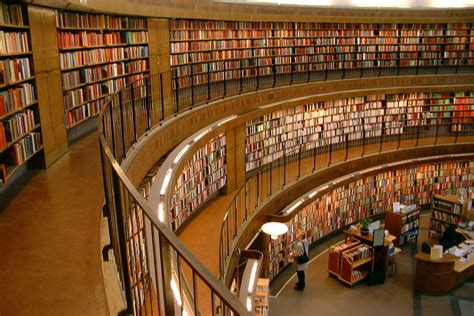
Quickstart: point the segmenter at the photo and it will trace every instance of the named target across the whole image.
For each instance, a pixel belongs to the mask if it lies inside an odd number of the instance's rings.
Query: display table
[[[461,262],[460,258],[450,253],[445,253],[441,259],[431,259],[430,254],[418,253],[416,256],[415,290],[429,294],[440,295],[450,291],[474,276],[474,258],[472,258],[466,262]]]

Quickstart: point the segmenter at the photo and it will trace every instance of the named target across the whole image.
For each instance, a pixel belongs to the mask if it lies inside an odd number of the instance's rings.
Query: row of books
[[[171,221],[171,229],[174,231],[180,227],[197,209],[212,197],[218,192],[218,190],[225,186],[226,182],[226,176],[224,176],[215,181],[211,183],[201,191],[191,200],[189,202],[186,208],[182,209],[179,213],[176,209],[171,210]]]
[[[28,32],[5,32],[0,30],[0,54],[10,54],[27,53],[31,50],[29,48],[28,37]]]
[[[105,98],[100,98],[102,99],[95,100],[79,106],[71,110],[67,111],[66,116],[66,122],[67,128],[70,128],[85,120],[95,116],[100,112],[102,108],[105,103]]]
[[[461,221],[461,216],[458,216],[450,214],[444,212],[434,211],[436,210],[431,210],[431,216],[432,220],[433,218],[439,221],[441,221],[449,224],[456,225]]]
[[[243,37],[259,37],[254,34],[264,33],[270,36],[281,37],[391,37],[395,38],[409,36],[418,37],[469,36],[470,26],[466,23],[458,25],[452,24],[418,24],[419,29],[413,30],[411,27],[407,29],[407,25],[399,24],[380,24],[376,25],[360,24],[355,23],[341,28],[335,23],[327,23],[323,24],[317,23],[301,28],[288,24],[288,28],[277,22],[266,25],[258,25],[261,27],[247,27],[251,25],[248,24],[244,27],[237,27],[238,23],[247,23],[245,22],[219,21],[192,21],[186,21],[180,20],[179,23],[185,23],[175,27],[172,23],[170,28],[172,32],[170,37],[174,40],[193,39],[201,39]],[[216,22],[221,24],[215,27],[209,27],[208,22],[212,23]],[[186,23],[188,27],[183,27]]]
[[[114,77],[126,76],[124,75],[140,72],[145,72],[148,68],[148,64],[146,59],[138,60],[127,62],[121,62],[91,67],[62,73],[63,90],[70,90],[85,84],[92,84],[104,80],[111,79]]]
[[[462,209],[461,204],[451,203],[441,200],[437,199],[433,201],[433,206],[441,210],[460,216],[462,211]]]
[[[11,146],[10,152],[13,158],[14,165],[21,165],[40,149],[42,147],[41,138],[41,134],[38,132],[29,133],[29,134]]]
[[[272,240],[269,247],[270,255],[270,274],[273,279],[288,263],[288,256],[291,249],[291,244],[295,239],[295,233],[299,228],[306,232],[307,239],[311,243],[336,230],[359,221],[360,219],[389,211],[392,211],[393,202],[398,201],[405,204],[427,205],[431,203],[432,197],[436,194],[450,194],[455,193],[459,187],[470,187],[474,185],[474,161],[452,161],[407,167],[389,171],[385,171],[353,181],[347,184],[333,189],[302,208],[295,210],[294,215],[286,224],[289,228],[289,233],[279,236],[277,240]],[[419,211],[405,215],[410,217],[409,227],[404,234],[409,238],[410,232],[418,227]],[[438,174],[461,174],[464,178],[452,179],[438,176]],[[436,186],[441,183],[445,184],[442,189]]]
[[[24,20],[21,5],[17,4],[9,3],[0,3],[0,24],[2,24],[24,26]]]
[[[338,32],[342,32],[347,35],[360,34],[358,33],[369,34],[372,32],[386,32],[402,30],[411,34],[418,34],[427,30],[441,31],[446,30],[454,32],[468,28],[468,23],[431,24],[421,23],[356,23],[302,22],[257,22],[235,21],[209,20],[194,20],[176,19],[171,21],[170,25],[172,29],[183,30],[217,29],[293,29],[296,31],[307,31],[328,30]]]
[[[104,81],[100,83],[85,86],[85,87],[74,90],[68,90],[64,96],[64,103],[67,109],[70,109],[89,101],[91,101],[109,95],[115,91],[117,91],[126,85],[126,80],[123,76],[122,78]]]
[[[285,49],[285,53],[278,53],[292,55],[317,53],[320,54],[325,54],[347,52],[396,52],[441,51],[445,52],[456,51],[461,51],[470,52],[469,46],[474,43],[465,38],[451,38],[441,42],[434,43],[430,40],[425,38],[407,38],[400,41],[396,38],[375,37],[373,38],[326,38],[292,38],[286,39],[262,38],[251,40],[247,38],[239,39],[234,39],[186,41],[171,42],[171,54],[187,54],[201,52],[209,52],[241,50],[250,50],[255,51],[262,50],[263,54],[267,55],[274,54],[279,50]]]
[[[198,149],[184,166],[176,180],[171,201],[171,223],[172,229],[176,229],[198,208],[210,197],[226,184],[226,162],[225,158],[226,142],[225,134],[220,134]]]
[[[132,59],[147,58],[149,54],[147,46],[131,46],[129,47],[103,48],[97,49],[62,53],[59,54],[60,66],[62,70],[67,70],[73,68],[105,63],[110,63]]]
[[[3,128],[3,139],[0,139],[0,143],[5,145],[4,148],[6,148],[8,144],[14,142],[34,129],[38,123],[35,120],[35,115],[33,110],[26,109],[26,111],[18,113],[11,117],[0,122]],[[0,149],[2,146],[0,145]]]
[[[410,107],[405,96],[386,96],[385,98],[390,100],[399,99],[400,101],[386,101],[379,100],[374,102],[368,101],[363,97],[321,102],[315,105],[299,106],[291,109],[281,110],[246,122],[246,137],[247,171],[259,164],[254,162],[284,149],[289,150],[295,146],[305,145],[305,142],[332,138],[328,143],[334,143],[384,135],[394,135],[402,133],[412,133],[407,127],[416,127],[420,124],[427,126],[437,126],[443,124],[450,126],[462,117],[462,123],[468,125],[472,122],[471,118],[474,114],[474,104],[467,104],[472,98],[463,98],[459,93],[457,97],[451,95],[450,101],[455,104],[454,108],[449,107],[445,108],[446,112],[441,112],[441,108],[436,105],[434,114],[430,112],[433,107],[429,106],[422,106]],[[397,113],[401,107],[405,107],[406,114],[386,115],[395,105],[399,105]],[[434,95],[434,100],[427,99],[428,94],[422,94],[425,105],[429,105],[431,101],[444,102],[438,98],[438,94]],[[428,121],[421,119],[423,117],[432,118]],[[271,163],[273,157],[265,161]],[[282,154],[277,154],[275,158],[279,158]],[[422,112],[409,113],[416,110]],[[358,105],[354,102],[364,102]],[[452,111],[457,108],[460,112]],[[359,112],[350,112],[356,110]]]
[[[414,228],[418,228],[419,224],[419,219],[415,219],[415,220],[409,222],[402,225],[401,230],[401,234],[406,233],[410,231]]]
[[[0,117],[2,117],[21,109],[24,107],[34,103],[36,100],[34,88],[30,83],[25,83],[20,85],[19,85],[0,92]]]
[[[74,12],[60,11],[56,11],[56,26],[59,28],[72,28],[95,29],[147,29],[146,18],[138,18],[97,14],[93,14]]]
[[[6,59],[0,61],[0,85],[8,84],[12,84],[18,81],[29,79],[31,76],[30,67],[30,63],[29,58],[20,58],[16,59]]]
[[[367,258],[371,257],[372,255],[371,249],[366,245],[362,245],[350,251],[343,254],[343,258],[344,257],[350,258],[353,262]]]

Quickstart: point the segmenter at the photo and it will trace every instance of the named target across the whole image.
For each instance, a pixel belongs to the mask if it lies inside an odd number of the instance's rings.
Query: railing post
[[[270,164],[270,176],[269,174],[270,180],[269,178],[270,182],[269,180],[270,183],[269,196],[273,195],[272,194],[272,172],[273,161],[271,161]]]
[[[297,179],[299,179],[301,175],[301,158],[302,144],[300,144],[300,146],[298,156],[298,172]]]
[[[207,79],[207,84],[208,90],[207,88],[208,96],[208,101],[212,100],[211,99],[211,85],[210,87],[211,83],[210,70],[210,63],[207,63],[208,71],[207,70],[207,75],[208,81]]]
[[[178,113],[179,111],[179,79],[177,73],[177,68],[174,73],[175,75],[175,93],[176,105],[176,109],[175,113]],[[162,82],[161,84],[163,84]]]
[[[260,172],[258,172],[257,175],[257,185],[256,192],[257,190],[256,206],[257,208],[260,204]]]
[[[316,170],[316,164],[317,148],[317,143],[316,141],[314,145],[313,160],[313,170],[311,171],[315,172]]]
[[[133,129],[134,143],[138,142],[137,141],[137,137],[136,118],[135,98],[135,93],[134,88],[136,88],[134,83],[132,83],[130,87],[131,98],[132,112]]]
[[[310,58],[308,55],[308,63],[306,64],[307,66],[307,83],[309,83],[311,75],[311,64],[309,58]]]
[[[329,148],[329,159],[328,166],[331,165],[332,159],[332,146],[333,148],[332,144],[332,141],[330,141]]]
[[[191,108],[194,104],[194,76],[193,65],[190,65],[190,73],[191,89]]]
[[[153,95],[151,86],[152,79],[151,77],[147,77],[144,79],[146,83],[145,85],[146,93],[145,100],[146,104],[145,104],[147,119],[147,131],[150,130],[151,126],[151,106],[153,103],[152,95]]]
[[[363,136],[362,141],[362,151],[361,156],[363,157],[365,153],[365,140],[366,136],[365,129],[365,121],[363,117],[362,120],[362,132]]]
[[[109,107],[110,119],[111,128],[112,146],[112,150],[114,157],[117,157],[115,141],[114,125],[113,110],[113,105],[112,100]],[[103,122],[103,128],[105,128],[105,124]]]
[[[223,69],[224,79],[224,83],[223,81],[224,86],[223,99],[227,94],[227,85],[226,80],[227,82],[226,77],[226,65],[224,60],[223,62]]]
[[[114,201],[116,213],[117,225],[117,231],[119,243],[119,253],[114,255],[120,256],[120,267],[123,278],[122,280],[125,293],[125,297],[127,305],[125,310],[119,312],[119,315],[128,315],[133,314],[133,302],[132,298],[130,277],[128,264],[126,256],[127,252],[126,247],[127,242],[126,240],[124,227],[125,223],[123,214],[121,190],[119,179],[117,175],[112,170],[112,182],[114,194]]]
[[[348,134],[344,135],[346,136],[345,139],[346,145],[345,143],[346,150],[345,157],[344,161],[347,161],[348,156],[349,140],[349,136]]]
[[[117,161],[122,162],[120,161],[124,158],[126,151],[125,145],[124,128],[124,119],[122,106],[123,102],[122,98],[123,92],[125,90],[121,90],[118,94],[119,98],[119,102],[118,107],[120,115],[121,121],[121,136],[122,146],[123,152],[122,153],[123,157],[116,157]]]
[[[417,134],[415,147],[417,147],[419,142],[420,126],[420,124],[418,124],[417,129]]]
[[[239,93],[242,93],[243,89],[243,74],[242,59],[239,60],[240,72],[240,89]]]
[[[256,91],[259,90],[259,80],[260,82],[259,77],[259,59],[257,59],[256,62],[257,62],[256,73]]]
[[[235,197],[234,200],[234,239],[237,235],[237,201]]]
[[[163,121],[165,116],[164,109],[164,100],[163,83],[163,73],[160,73],[160,85],[161,103],[161,121]]]
[[[283,170],[284,174],[283,181],[283,188],[286,184],[286,150],[284,147],[283,152]],[[285,145],[284,146],[285,148]]]

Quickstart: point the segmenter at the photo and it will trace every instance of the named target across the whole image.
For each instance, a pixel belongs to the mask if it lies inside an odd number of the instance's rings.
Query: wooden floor
[[[71,147],[68,153],[48,169],[39,171],[25,186],[0,216],[0,316],[35,315],[108,315],[108,311],[102,274],[99,242],[100,234],[101,206],[103,202],[103,190],[99,155],[98,134],[94,133],[82,139]]]

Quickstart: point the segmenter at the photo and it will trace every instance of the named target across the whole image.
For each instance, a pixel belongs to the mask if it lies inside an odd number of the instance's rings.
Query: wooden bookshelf
[[[141,18],[61,11],[56,11],[56,22],[62,83],[64,108],[67,128],[71,128],[97,115],[105,104],[107,97],[131,82],[144,76],[149,70],[149,61],[147,19]]]
[[[258,278],[256,287],[256,291],[254,296],[255,302],[255,308],[254,306],[256,316],[268,316],[269,314],[269,306],[268,297],[270,293],[270,289],[269,280],[270,279]]]
[[[381,94],[312,103],[270,113],[246,122],[246,170],[249,171],[282,158],[300,150],[307,151],[330,146],[340,145],[350,142],[359,145],[366,141],[375,142],[381,138],[385,141],[396,141],[402,139],[416,139],[428,135],[449,136],[456,137],[474,132],[472,128],[472,122],[474,115],[474,92],[458,92],[456,93],[420,93],[398,94]]]
[[[347,250],[359,245],[360,241],[356,239],[349,236],[344,240],[334,245],[329,248],[328,257],[328,272],[332,275],[338,277],[340,276],[341,265],[342,253]]]
[[[399,247],[409,241],[418,237],[419,221],[421,209],[420,207],[416,207],[416,208],[406,213],[400,212],[394,213],[396,212],[390,211],[385,213],[385,229],[389,230],[390,234],[396,237],[394,241],[395,247]]]
[[[474,57],[470,52],[470,48],[473,44],[472,23],[409,23],[327,23],[305,22],[254,22],[194,20],[176,19],[170,21],[171,67],[176,70],[177,80],[175,88],[182,88],[210,82],[267,76],[286,76],[295,75],[309,78],[317,73],[332,71],[345,73],[353,71],[360,72],[371,72],[376,75],[385,70],[395,74],[402,72],[417,74],[422,68],[437,67],[468,67],[474,65]]]
[[[392,212],[393,201],[405,204],[430,205],[434,194],[451,194],[461,187],[474,187],[474,161],[451,161],[405,167],[393,170],[389,170],[355,180],[345,185],[334,188],[303,207],[294,211],[294,215],[286,224],[289,229],[287,233],[279,236],[277,240],[271,240],[269,244],[269,276],[271,280],[289,264],[289,255],[296,231],[300,229],[304,231],[307,239],[311,244],[333,232],[340,230],[364,218],[385,213],[386,215]],[[329,270],[337,274],[337,265],[333,261]],[[416,220],[413,216],[410,220],[415,224]],[[399,229],[403,231],[403,224]]]
[[[196,212],[204,203],[215,195],[221,189],[226,185],[227,174],[226,157],[226,135],[222,133],[207,142],[203,147],[199,148],[185,165],[180,174],[176,179],[171,201],[170,220],[171,227],[174,231],[178,229],[185,220]]]
[[[35,74],[31,48],[30,32],[28,14],[26,7],[20,4],[0,3],[0,138],[0,184],[4,184],[20,167],[25,164],[38,153],[43,150],[43,144],[39,105],[36,91]]]
[[[374,253],[372,247],[364,244],[359,245],[354,247],[343,252],[341,256],[341,265],[339,278],[342,282],[346,283],[352,287],[356,283],[361,281],[368,277],[369,274],[373,271],[374,259]]]
[[[435,195],[432,200],[431,207],[430,230],[430,236],[435,238],[440,239],[446,230],[449,225],[457,226],[461,220],[463,215],[466,213],[470,200],[466,200],[462,203],[456,195],[450,194],[452,195]]]

